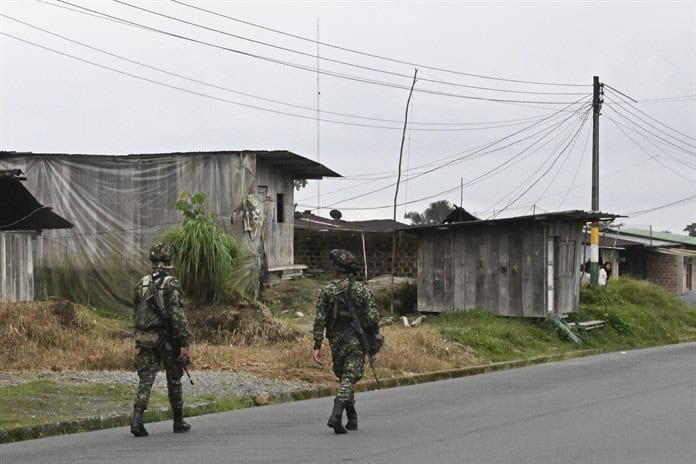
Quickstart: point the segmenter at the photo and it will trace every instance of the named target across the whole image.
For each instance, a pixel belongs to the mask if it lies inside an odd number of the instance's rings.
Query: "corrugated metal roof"
[[[224,151],[199,151],[156,153],[142,153],[121,155],[91,154],[47,153],[20,152],[10,151],[0,151],[0,158],[13,158],[38,157],[100,159],[150,159],[163,158],[171,156],[204,156],[234,154],[256,154],[257,159],[261,159],[288,172],[292,173],[295,178],[318,179],[325,177],[342,177],[341,175],[319,163],[286,150],[226,150]]]
[[[391,232],[396,229],[401,229],[408,226],[403,223],[389,219],[381,219],[361,221],[354,221],[336,220],[319,216],[309,213],[295,213],[294,225],[297,229],[352,231],[375,232]]]
[[[647,238],[651,238],[664,241],[696,246],[696,237],[694,237],[666,232],[658,232],[635,228],[622,228],[617,232],[621,235],[629,235]]]
[[[442,230],[447,230],[480,225],[493,225],[514,222],[525,222],[568,221],[590,221],[597,220],[601,221],[612,220],[622,216],[609,213],[597,212],[591,212],[579,210],[573,210],[569,211],[557,212],[495,219],[487,219],[447,224],[432,225],[411,227],[404,229],[410,232],[418,233],[435,229]]]

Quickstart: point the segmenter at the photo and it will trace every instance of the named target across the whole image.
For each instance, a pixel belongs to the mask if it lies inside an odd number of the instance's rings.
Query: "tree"
[[[684,231],[688,232],[689,236],[696,237],[696,222],[686,226],[683,230]]]
[[[293,182],[294,187],[296,191],[298,191],[307,186],[307,179],[294,179]]]
[[[187,192],[183,192],[175,206],[184,216],[182,225],[169,230],[162,234],[162,241],[174,244],[177,248],[176,269],[185,291],[193,302],[202,304],[213,303],[220,300],[241,255],[241,249],[237,241],[222,230],[217,221],[216,214],[206,211],[203,205],[206,199],[205,193],[198,193],[192,196]]]
[[[417,225],[440,224],[455,208],[446,200],[440,200],[430,204],[423,213],[416,212],[414,211],[406,213],[404,217],[410,220],[413,225]]]

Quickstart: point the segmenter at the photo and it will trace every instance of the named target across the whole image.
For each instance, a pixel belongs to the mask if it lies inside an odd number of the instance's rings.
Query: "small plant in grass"
[[[194,304],[214,304],[221,299],[232,274],[237,267],[241,252],[238,242],[221,229],[214,213],[206,211],[204,207],[206,195],[200,192],[192,196],[187,192],[183,192],[175,206],[184,216],[182,225],[165,232],[160,239],[173,244],[179,249],[176,263],[177,273],[188,296]]]

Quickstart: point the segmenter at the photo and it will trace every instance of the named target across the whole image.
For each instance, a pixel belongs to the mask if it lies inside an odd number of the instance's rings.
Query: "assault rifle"
[[[353,278],[349,276],[349,281],[346,293],[345,303],[351,318],[351,326],[360,341],[364,351],[367,355],[369,364],[373,372],[377,384],[379,385],[380,381],[375,370],[375,358],[373,352],[367,339],[367,337],[353,306],[351,295],[351,291],[353,282]]]
[[[189,379],[191,385],[195,385],[188,370],[188,366],[191,361],[187,358],[184,360],[179,360],[178,354],[181,347],[176,344],[171,337],[173,333],[170,319],[166,317],[161,307],[154,288],[156,287],[155,279],[153,274],[151,291],[149,291],[145,299],[147,304],[160,318],[163,321],[164,325],[163,337],[165,338],[164,350],[173,352],[174,362],[180,364]]]

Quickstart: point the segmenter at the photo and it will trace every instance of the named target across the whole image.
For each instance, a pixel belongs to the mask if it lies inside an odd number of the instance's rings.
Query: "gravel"
[[[297,391],[312,389],[314,385],[307,383],[297,383],[267,379],[245,374],[217,371],[190,371],[195,385],[190,384],[185,374],[182,381],[185,396],[211,395],[218,397],[234,396],[241,397],[279,396],[290,394]],[[12,373],[0,372],[0,388],[38,380],[49,380],[57,383],[69,385],[102,384],[126,384],[136,386],[138,382],[137,373],[129,371],[74,371],[54,372],[48,372],[26,373],[22,372]],[[166,380],[164,372],[160,372],[157,376],[153,389],[161,392],[166,393]]]

